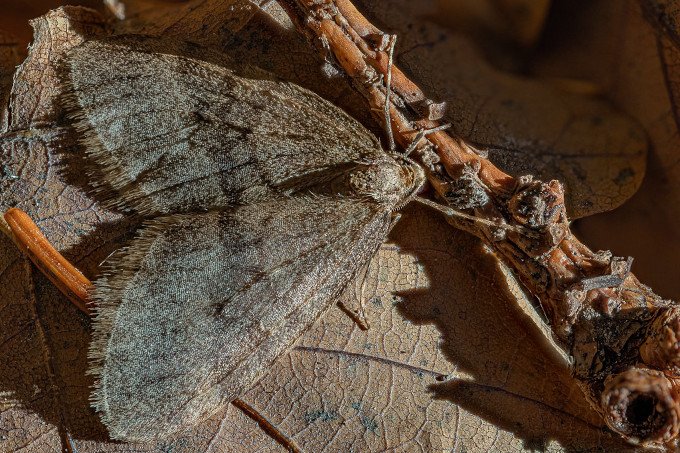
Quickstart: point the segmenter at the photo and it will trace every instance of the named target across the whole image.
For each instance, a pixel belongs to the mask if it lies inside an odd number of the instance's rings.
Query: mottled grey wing
[[[76,123],[92,183],[110,205],[153,215],[195,211],[256,202],[299,191],[340,174],[358,160],[378,156],[383,153],[375,137],[341,110],[307,90],[286,82],[271,80],[271,75],[249,68],[245,71],[260,78],[243,78],[225,66],[233,65],[226,56],[186,44],[133,35],[83,43],[71,51],[62,70],[64,88],[63,105]]]
[[[386,236],[391,219],[389,213],[381,212],[370,202],[344,198],[294,197],[287,199],[192,215],[171,216],[154,220],[119,258],[113,258],[110,275],[96,282],[95,297],[97,312],[89,355],[96,378],[94,403],[113,438],[132,440],[153,440],[192,426],[209,416],[252,386],[277,357],[289,350],[297,339],[324,312],[362,267],[366,265]]]

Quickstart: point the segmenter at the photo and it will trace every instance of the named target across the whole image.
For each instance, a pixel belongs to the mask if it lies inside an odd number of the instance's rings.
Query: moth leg
[[[446,124],[428,129],[420,130],[417,134],[414,140],[410,143],[408,147],[403,153],[403,157],[408,157],[416,148],[422,139],[428,134],[436,132],[450,128],[452,124]]]
[[[238,398],[232,401],[232,404],[242,411],[246,415],[256,422],[266,433],[291,453],[302,453],[302,450],[295,444],[293,440],[286,436],[268,420],[254,408],[242,400]]]
[[[438,211],[450,218],[456,218],[468,220],[480,224],[495,228],[500,228],[528,236],[535,237],[537,233],[525,228],[519,226],[496,222],[462,212],[449,206],[444,205],[422,197],[414,196],[413,199],[418,202]]]
[[[390,102],[392,70],[395,45],[396,45],[396,35],[389,35],[387,47],[388,60],[385,78],[385,101],[383,107],[383,112],[385,120],[385,125],[386,131],[388,138],[389,152],[395,152],[395,144],[394,135],[391,124]],[[419,131],[415,138],[403,153],[406,158],[411,154],[425,135],[442,130],[448,129],[451,125],[445,124],[440,126],[429,129]]]
[[[366,302],[363,296],[366,279],[366,276],[372,260],[370,260],[356,276],[353,287],[354,289],[354,297],[347,297],[348,302],[344,302],[341,300],[336,301],[338,306],[348,317],[354,321],[359,328],[364,331],[370,329],[370,323],[366,314]],[[353,307],[355,300],[358,306],[359,307]],[[394,220],[390,228],[394,225]],[[347,290],[345,294],[349,294]]]
[[[353,309],[346,304],[342,301],[337,301],[337,306],[358,326],[360,330],[366,331],[370,328],[370,324],[365,316],[364,305],[359,299],[359,309]]]
[[[354,309],[348,303],[338,300],[337,305],[344,313],[354,321],[361,330],[368,330],[370,327],[370,323],[366,314],[366,309],[365,309],[367,301],[363,296],[366,279],[366,276],[372,260],[371,259],[365,266],[355,279],[355,297],[352,299],[358,301],[358,308]],[[390,225],[388,229],[388,235],[402,217],[402,214],[394,212],[392,216]],[[357,295],[357,286],[359,287]]]
[[[391,233],[391,232],[398,222],[402,217],[402,216],[400,213],[396,212],[394,213],[392,213],[391,223],[388,230],[388,234]]]

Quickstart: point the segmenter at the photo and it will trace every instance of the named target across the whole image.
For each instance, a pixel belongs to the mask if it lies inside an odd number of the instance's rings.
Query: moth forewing
[[[89,355],[95,380],[93,402],[114,439],[151,441],[195,425],[247,390],[327,309],[376,252],[391,227],[393,212],[412,197],[424,180],[423,170],[407,158],[395,158],[381,150],[375,137],[339,109],[302,88],[267,77],[244,78],[225,66],[229,58],[194,47],[136,35],[84,43],[69,54],[63,75],[66,89],[64,102],[80,133],[80,147],[100,199],[112,206],[139,213],[149,218],[123,253],[118,253],[108,261],[105,276],[94,282],[95,320]]]
[[[309,188],[345,172],[352,162],[376,159],[384,154],[376,138],[344,112],[313,93],[290,83],[278,81],[270,74],[247,67],[237,68],[228,56],[185,43],[135,35],[125,35],[99,41],[89,41],[71,50],[60,70],[64,86],[63,105],[78,130],[87,171],[98,190],[97,197],[112,208],[135,211],[147,215],[171,214],[258,202]]]

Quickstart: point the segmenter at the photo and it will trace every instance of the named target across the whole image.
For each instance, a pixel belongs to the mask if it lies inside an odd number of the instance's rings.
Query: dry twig
[[[419,158],[428,171],[428,179],[440,197],[456,209],[486,220],[480,223],[458,216],[449,216],[450,223],[479,237],[507,264],[515,271],[525,285],[539,300],[549,319],[555,337],[573,360],[573,373],[592,405],[604,418],[608,426],[633,443],[672,442],[680,429],[680,404],[678,394],[680,371],[680,309],[655,294],[630,272],[631,260],[612,256],[610,252],[593,252],[572,235],[564,204],[564,190],[560,181],[541,182],[530,177],[512,178],[476,153],[473,147],[442,130],[427,135],[417,148]],[[395,67],[391,67],[389,110],[385,109],[390,37],[376,28],[356,10],[349,0],[279,0],[301,31],[331,60],[340,65],[352,79],[355,87],[368,101],[376,118],[383,122],[388,110],[391,129],[398,143],[406,147],[420,131],[439,127],[444,105],[429,101],[421,90]]]

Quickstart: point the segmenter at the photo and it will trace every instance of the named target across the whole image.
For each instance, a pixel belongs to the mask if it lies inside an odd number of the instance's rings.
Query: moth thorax
[[[362,197],[369,197],[380,203],[395,206],[398,204],[411,193],[413,182],[409,169],[399,164],[392,159],[385,159],[361,165],[353,171],[349,176],[349,185],[356,195]]]

